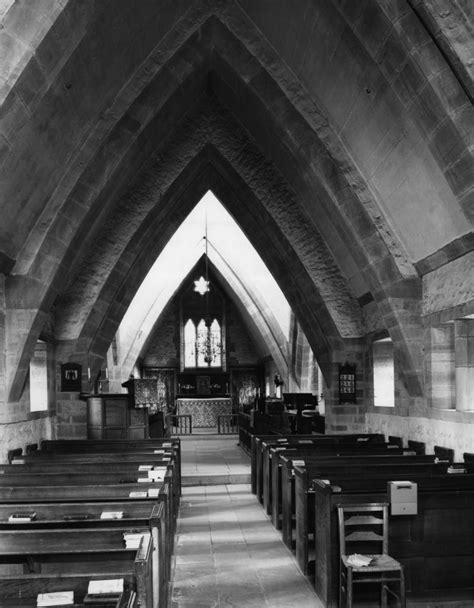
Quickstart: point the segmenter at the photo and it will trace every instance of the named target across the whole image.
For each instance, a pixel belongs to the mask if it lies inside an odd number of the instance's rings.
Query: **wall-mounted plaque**
[[[61,365],[61,392],[80,392],[82,389],[82,365],[75,363],[66,363]]]
[[[339,403],[356,403],[356,366],[346,362],[343,366],[340,366],[339,373]]]

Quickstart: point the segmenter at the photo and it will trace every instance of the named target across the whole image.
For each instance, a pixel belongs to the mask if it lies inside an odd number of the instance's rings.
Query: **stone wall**
[[[430,413],[425,416],[409,416],[405,417],[383,413],[372,412],[366,413],[365,432],[381,432],[387,437],[391,435],[402,437],[406,447],[408,439],[425,442],[427,453],[432,453],[435,445],[455,449],[455,461],[463,461],[463,452],[474,452],[474,435],[473,431],[474,413],[464,413],[436,410],[430,414],[438,417],[429,417]]]
[[[87,423],[86,402],[79,400],[79,393],[58,393],[57,397],[56,414],[56,435],[58,439],[83,439],[87,438]]]
[[[177,297],[165,312],[157,325],[149,342],[143,358],[143,367],[179,367],[180,359],[180,331],[179,327],[180,319]],[[229,366],[246,365],[258,365],[259,359],[256,347],[252,340],[238,311],[229,299],[226,299],[226,326],[227,330],[226,337]]]
[[[42,417],[5,424],[0,424],[0,462],[7,463],[7,454],[9,450],[20,448],[24,451],[26,444],[38,443],[43,439],[49,439],[54,438],[54,432],[55,417]]]

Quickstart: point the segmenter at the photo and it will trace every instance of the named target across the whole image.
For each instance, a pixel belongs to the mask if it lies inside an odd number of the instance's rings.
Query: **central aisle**
[[[260,608],[323,608],[309,583],[298,568],[294,557],[281,540],[281,534],[275,530],[250,489],[250,483],[238,483],[240,475],[248,480],[250,473],[249,459],[237,445],[237,436],[225,437],[213,436],[205,438],[182,438],[182,467],[184,483],[178,526],[172,596],[172,608],[221,608],[225,607]],[[221,483],[224,474],[237,483]],[[212,470],[215,467],[217,485],[212,485]]]

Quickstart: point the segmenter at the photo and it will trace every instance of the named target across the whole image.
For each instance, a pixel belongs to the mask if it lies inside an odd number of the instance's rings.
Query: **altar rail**
[[[166,424],[170,434],[173,435],[188,435],[192,434],[192,416],[187,414],[183,415],[178,415],[168,414],[166,417]]]
[[[238,414],[225,414],[223,415],[218,415],[217,426],[218,434],[236,434],[238,431]]]

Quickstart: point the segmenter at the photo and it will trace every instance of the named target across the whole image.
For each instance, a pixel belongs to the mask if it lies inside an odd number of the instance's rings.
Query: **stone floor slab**
[[[323,608],[307,578],[298,569],[294,556],[281,541],[281,534],[274,529],[269,519],[251,491],[250,484],[238,479],[239,474],[250,476],[249,457],[237,446],[236,437],[209,437],[196,440],[189,438],[182,442],[183,473],[195,478],[196,484],[183,487],[177,535],[174,580],[172,590],[171,608],[292,608]],[[196,482],[200,476],[206,481],[205,485]],[[212,483],[206,484],[210,476]]]

